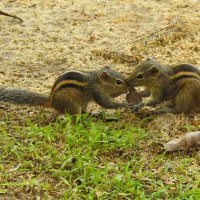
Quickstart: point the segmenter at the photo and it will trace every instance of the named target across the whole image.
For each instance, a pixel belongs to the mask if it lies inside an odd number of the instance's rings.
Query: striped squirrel
[[[20,18],[14,15],[12,15],[2,11],[0,11],[0,15],[2,15],[10,17],[15,18],[21,21],[22,22],[24,21]]]
[[[142,102],[132,107],[134,112],[140,109],[145,105],[150,106],[154,106],[166,100],[171,100],[171,105],[162,108],[154,113],[164,113],[168,112],[175,113],[179,113],[189,111],[193,111],[200,112],[200,71],[192,66],[187,64],[182,64],[172,67],[167,67],[163,66],[153,59],[149,59],[136,67],[131,74],[126,80],[128,84],[132,87],[139,86],[143,86],[147,89],[145,91],[150,94],[146,103]]]
[[[120,103],[112,101],[112,98],[116,97],[124,93],[127,93],[129,88],[122,74],[117,72],[107,66],[95,71],[69,71],[58,77],[53,86],[51,92],[50,96],[40,94],[24,90],[0,88],[0,101],[4,101],[9,102],[20,104],[26,104],[34,106],[38,105],[41,106],[54,108],[56,110],[60,113],[78,114],[87,112],[87,107],[89,102],[93,101],[105,108],[111,109],[122,108],[128,108],[131,106],[127,103]]]
[[[190,132],[183,136],[177,139],[175,139],[165,144],[164,143],[164,148],[168,151],[185,150],[187,150],[194,147],[200,147],[200,132],[198,131],[194,132]]]

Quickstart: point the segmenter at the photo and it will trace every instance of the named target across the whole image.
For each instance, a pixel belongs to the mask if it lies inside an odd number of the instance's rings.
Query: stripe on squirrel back
[[[53,95],[54,95],[56,91],[59,91],[65,88],[73,88],[84,89],[85,87],[88,83],[86,80],[85,74],[81,72],[75,71],[69,71],[59,77],[58,78],[55,82],[52,89],[49,101],[50,105],[52,104]]]
[[[169,78],[175,81],[177,81],[184,78],[195,78],[200,80],[200,76],[197,74],[193,72],[181,72],[170,76]]]
[[[85,82],[80,82],[76,80],[63,80],[59,82],[58,83],[54,88],[53,87],[52,94],[56,91],[60,90],[67,87],[79,88],[83,88],[89,83]]]
[[[85,82],[85,77],[83,73],[75,71],[70,71],[68,72],[67,72],[57,78],[54,84],[52,89],[54,89],[55,86],[60,82],[64,80],[77,80],[81,82]]]
[[[200,71],[196,68],[190,65],[186,64],[182,64],[172,67],[171,68],[171,74],[170,75],[179,73],[180,72],[189,72],[198,73],[196,74],[200,75]]]
[[[175,81],[185,78],[193,78],[200,79],[200,71],[196,68],[190,65],[185,64],[181,64],[171,68],[171,70],[169,74],[169,78]]]

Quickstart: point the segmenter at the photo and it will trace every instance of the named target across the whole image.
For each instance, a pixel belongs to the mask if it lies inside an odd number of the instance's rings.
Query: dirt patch
[[[24,0],[18,1],[7,0],[1,4],[0,10],[16,15],[25,21],[21,24],[18,20],[4,16],[0,16],[1,29],[0,36],[0,73],[1,85],[3,85],[26,89],[37,92],[48,93],[56,77],[69,69],[85,69],[92,70],[105,65],[111,65],[113,68],[126,74],[130,73],[134,65],[148,57],[156,57],[161,63],[166,64],[190,63],[196,66],[200,66],[200,56],[199,51],[200,33],[200,6],[198,0],[191,0],[186,3],[181,1],[171,1],[168,3],[165,1],[151,1],[151,3],[143,1],[118,0],[116,1],[91,1],[85,0],[79,1],[48,1],[42,2],[37,0],[29,1]],[[130,56],[122,62],[116,59],[117,55],[104,57],[101,53],[93,53],[95,52],[106,52],[109,56],[109,52],[120,52],[123,58],[123,53]],[[130,61],[134,61],[132,65]]]

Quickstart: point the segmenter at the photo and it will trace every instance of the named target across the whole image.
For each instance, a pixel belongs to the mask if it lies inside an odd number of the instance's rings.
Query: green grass
[[[180,152],[169,154],[163,151],[152,138],[148,132],[141,128],[142,124],[132,126],[132,123],[112,122],[108,123],[91,119],[87,115],[75,117],[68,116],[46,125],[38,125],[30,121],[26,121],[25,125],[18,126],[10,121],[8,116],[7,122],[1,123],[0,132],[0,199],[34,199],[37,197],[43,199],[72,199],[76,200],[83,199],[91,200],[96,199],[148,199],[195,200],[200,199],[200,173],[199,162],[200,154],[198,151]]]

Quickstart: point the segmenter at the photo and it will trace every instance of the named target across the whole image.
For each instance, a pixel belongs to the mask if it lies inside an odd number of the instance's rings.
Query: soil
[[[80,0],[73,1],[58,0],[52,1],[48,0],[44,1],[34,0],[30,1],[24,0],[17,1],[9,0],[4,0],[0,6],[0,10],[19,17],[25,22],[22,23],[16,19],[0,15],[0,73],[1,85],[25,89],[48,94],[56,78],[64,72],[70,69],[82,69],[93,70],[105,65],[109,65],[115,69],[125,74],[129,74],[134,66],[149,57],[155,57],[160,62],[166,65],[185,63],[189,63],[195,66],[200,66],[200,11],[200,4],[198,0],[178,1],[152,0],[154,1],[124,0],[107,1],[103,0],[98,1]],[[17,113],[17,116],[28,117],[33,113],[42,112],[37,108],[30,108],[26,106],[18,106],[11,105],[3,106],[0,110]],[[128,55],[131,61],[126,59]]]

